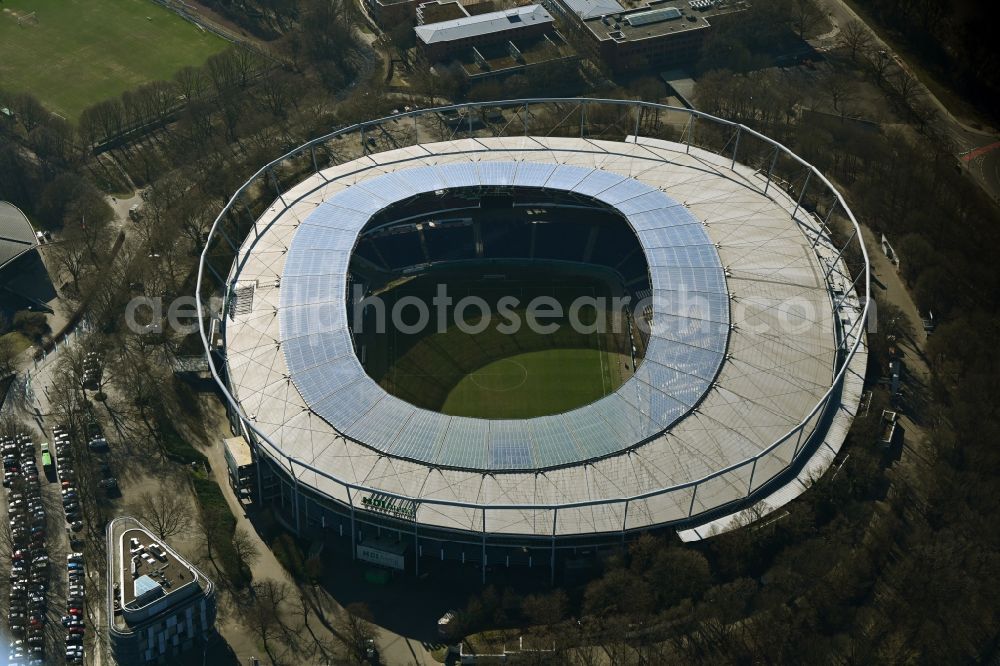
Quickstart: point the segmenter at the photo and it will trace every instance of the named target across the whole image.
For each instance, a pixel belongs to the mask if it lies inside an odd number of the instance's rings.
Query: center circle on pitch
[[[502,392],[514,390],[524,385],[528,375],[526,368],[520,363],[511,359],[502,359],[470,374],[470,379],[475,385],[484,390],[498,392]]]

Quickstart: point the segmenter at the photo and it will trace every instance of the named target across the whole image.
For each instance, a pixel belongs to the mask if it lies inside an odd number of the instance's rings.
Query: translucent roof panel
[[[370,217],[370,213],[362,212],[335,205],[327,201],[320,205],[305,218],[302,225],[344,230],[355,233],[363,227]]]
[[[720,342],[717,338],[721,335],[725,337],[726,327],[711,321],[661,313],[655,313],[650,331],[651,336],[708,350],[717,350],[724,345],[724,340]]]
[[[550,416],[529,420],[534,448],[535,460],[539,467],[549,467],[562,465],[577,461],[581,458],[574,441],[565,422],[561,416]]]
[[[605,199],[599,195],[616,185],[624,181],[634,183],[643,187],[647,190],[652,189],[627,177],[601,170],[593,170],[585,178],[575,185],[571,190],[577,193],[594,197],[605,202]]]
[[[689,410],[691,405],[676,399],[646,381],[659,381],[660,377],[655,377],[647,366],[657,367],[652,363],[644,363],[636,377],[638,381],[629,383],[624,389],[619,391],[615,394],[630,404],[637,411],[654,423],[662,430],[680,418]]]
[[[417,408],[391,395],[387,395],[384,399],[379,402],[378,409],[373,409],[366,412],[352,424],[344,429],[343,434],[357,441],[363,442],[372,441],[392,443]]]
[[[360,182],[358,186],[371,193],[375,196],[387,202],[397,202],[409,198],[419,192],[408,182],[400,178],[394,173],[387,173],[367,181]]]
[[[334,395],[340,390],[355,383],[364,376],[364,371],[352,357],[346,355],[306,369],[295,371],[293,375],[293,381],[302,396],[309,404],[321,402],[324,398]]]
[[[516,171],[513,183],[514,185],[523,187],[528,186],[535,186],[546,183],[549,178],[556,168],[555,164],[524,162],[519,162],[516,167]]]
[[[443,466],[478,469],[488,469],[490,457],[488,451],[489,421],[484,420],[458,417],[444,417],[451,421],[437,457],[433,462]]]
[[[343,299],[343,294],[335,294],[333,286],[342,282],[334,276],[330,275],[306,275],[302,276],[289,276],[280,283],[281,293],[281,298],[286,300],[290,304],[299,304],[304,305],[330,301],[333,297]]]
[[[629,221],[637,233],[646,230],[681,225],[690,224],[690,213],[675,201],[671,207],[658,207],[629,215]]]
[[[363,224],[352,230],[328,226],[321,226],[307,221],[301,225],[296,234],[293,244],[300,243],[303,248],[310,248],[315,251],[334,251],[341,252],[347,255],[352,248],[358,232]],[[366,221],[369,216],[364,216]]]
[[[689,246],[707,245],[713,246],[703,226],[699,223],[679,225],[641,230],[638,234],[648,254],[650,249],[678,248]],[[718,256],[716,252],[714,262],[718,265]]]
[[[695,405],[708,388],[710,380],[688,374],[677,369],[663,365],[653,360],[647,358],[637,372],[636,377],[657,391],[667,396],[670,400],[675,401],[689,408]],[[653,393],[643,395],[654,403],[660,398]],[[641,404],[636,407],[642,408]]]
[[[446,183],[436,166],[416,166],[394,172],[399,178],[413,188],[418,192],[432,192],[447,187]]]
[[[696,222],[689,224],[679,224],[655,230],[657,233],[647,236],[650,241],[646,246],[659,248],[698,245],[712,245],[705,228],[701,223]]]
[[[492,185],[512,185],[518,165],[512,162],[489,161],[485,161],[478,164],[481,181]]]
[[[442,165],[438,167],[440,173],[446,184],[446,187],[452,188],[471,187],[483,184],[480,179],[476,163],[472,162],[458,162]]]
[[[303,247],[295,248],[293,242],[293,249],[298,250],[289,253],[282,276],[319,275],[329,275],[333,274],[342,275],[346,272],[346,268],[349,258],[346,252],[332,251],[319,251]]]
[[[592,170],[580,167],[565,165],[558,165],[545,183],[544,188],[570,191],[574,186],[582,181]]]
[[[365,189],[349,187],[335,194],[329,201],[339,207],[371,215],[383,208],[388,202]]]
[[[656,190],[628,199],[616,204],[616,208],[628,216],[639,213],[646,212],[662,208],[668,208],[676,204],[674,200],[662,193]]]
[[[536,466],[533,463],[530,430],[526,421],[495,421],[491,424],[490,435],[490,466],[495,469],[528,469]]]
[[[653,294],[653,308],[656,313],[684,317],[689,319],[704,320],[726,324],[730,322],[730,300],[728,294],[720,293],[671,290],[655,290]]]
[[[720,267],[715,268],[703,267],[661,267],[650,266],[650,274],[653,288],[667,290],[684,290],[717,293],[726,293],[726,284],[724,270]]]
[[[355,381],[342,387],[333,394],[314,405],[314,410],[317,414],[333,424],[338,431],[344,433],[348,432],[352,425],[380,402],[390,397],[387,393],[366,375],[362,372],[362,376]],[[386,442],[379,442],[384,447]]]
[[[277,316],[281,346],[292,381],[307,405],[342,435],[385,454],[446,468],[506,471],[552,468],[611,455],[657,436],[685,415],[709,388],[723,360],[728,339],[729,303],[723,266],[704,226],[682,205],[663,192],[629,177],[597,169],[561,164],[503,161],[464,162],[409,167],[371,177],[334,193],[299,225],[285,258]],[[446,188],[499,187],[512,185],[569,191],[595,198],[617,209],[636,232],[646,256],[653,290],[650,340],[638,371],[613,393],[586,406],[557,415],[527,420],[492,420],[456,417],[419,409],[389,394],[367,375],[356,357],[347,322],[347,290],[350,255],[369,218],[387,206],[417,194]]]
[[[602,402],[601,416],[623,438],[638,443],[658,434],[662,429],[648,414],[644,414],[617,393],[610,396]]]
[[[698,245],[679,245],[663,247],[647,248],[647,262],[654,266],[699,267],[719,267],[719,258],[714,245],[706,243]]]
[[[623,448],[617,435],[601,414],[602,409],[582,409],[567,413],[563,416],[578,447],[587,458],[601,457]],[[599,405],[603,400],[592,405]]]
[[[612,205],[618,204],[622,202],[652,192],[657,191],[650,186],[630,178],[625,178],[612,186],[594,195],[596,199]]]
[[[442,419],[440,414],[418,409],[411,416],[400,432],[389,451],[393,455],[405,458],[426,461],[434,460],[450,423],[450,419]]]
[[[281,343],[289,369],[293,369],[298,372],[313,367],[331,359],[354,355],[347,329],[340,329],[335,331],[317,333],[300,337],[284,339]]]

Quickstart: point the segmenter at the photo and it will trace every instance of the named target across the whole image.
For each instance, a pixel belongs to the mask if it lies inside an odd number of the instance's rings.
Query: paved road
[[[918,81],[922,96],[938,112],[942,130],[959,160],[959,165],[966,169],[975,182],[986,192],[994,202],[1000,203],[1000,151],[991,149],[978,154],[972,159],[963,159],[971,152],[997,145],[1000,135],[993,129],[976,129],[957,118],[923,83]],[[867,25],[843,0],[821,0],[834,27],[831,31],[810,42],[820,51],[836,47],[840,31],[848,22],[855,21]],[[875,45],[887,52],[904,71],[912,72],[903,59],[893,52],[892,48],[878,36],[874,30],[870,30]]]

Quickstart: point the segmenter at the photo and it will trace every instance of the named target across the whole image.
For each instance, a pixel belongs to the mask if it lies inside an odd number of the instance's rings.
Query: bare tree
[[[11,339],[5,336],[0,336],[0,377],[6,376],[15,370],[15,361],[17,357],[17,352]]]
[[[255,630],[272,662],[276,663],[274,652],[275,647],[274,642],[279,633],[281,624],[279,613],[279,608],[284,592],[281,584],[271,580],[267,580],[259,583],[254,583],[250,590],[251,603],[244,606],[246,619],[249,625]]]
[[[342,632],[337,634],[347,651],[349,664],[363,664],[367,662],[367,651],[370,641],[374,640],[375,633],[371,621],[373,616],[365,603],[352,603],[346,607],[343,619]]]
[[[791,17],[796,30],[800,38],[805,39],[807,34],[817,27],[824,17],[823,12],[814,0],[794,0],[791,4]]]
[[[180,93],[183,97],[185,101],[191,101],[201,97],[204,93],[207,85],[206,79],[202,70],[191,66],[187,66],[178,71],[174,76],[174,81],[177,85]]]
[[[68,240],[57,244],[54,244],[46,248],[48,256],[54,265],[58,274],[68,275],[72,282],[71,296],[75,299],[79,298],[79,285],[81,278],[89,265],[87,249],[83,243],[76,240]]]
[[[247,528],[241,526],[236,529],[232,537],[232,542],[235,553],[242,565],[249,569],[260,558],[260,551],[255,538]]]
[[[522,610],[525,615],[532,625],[553,625],[566,619],[566,613],[569,601],[565,592],[560,589],[553,592],[528,595],[522,602]]]
[[[852,20],[842,27],[840,34],[840,44],[849,50],[852,61],[856,61],[858,55],[868,50],[872,42],[872,35],[868,28],[863,24],[856,20]]]
[[[851,79],[847,76],[841,73],[832,73],[824,79],[823,84],[832,106],[835,112],[842,118],[848,115],[851,106],[851,102],[855,99],[855,93],[856,87]]]
[[[914,105],[917,100],[922,95],[922,91],[917,79],[904,70],[900,70],[895,74],[890,81],[890,85],[894,93],[898,96],[900,103],[907,108],[915,111]]]
[[[873,47],[866,48],[864,52],[864,56],[876,78],[876,82],[881,86],[885,78],[886,72],[893,60],[886,50]]]
[[[157,535],[161,539],[166,539],[189,529],[192,523],[192,514],[189,504],[180,493],[162,491],[157,493],[145,492],[140,495],[133,508],[138,518],[148,525]]]
[[[45,123],[50,115],[36,97],[29,93],[20,93],[12,96],[10,104],[14,111],[16,117],[28,133],[32,132],[35,128]]]

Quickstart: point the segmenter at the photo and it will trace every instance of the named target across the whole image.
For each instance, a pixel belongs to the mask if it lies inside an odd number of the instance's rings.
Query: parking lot
[[[50,441],[37,442],[37,437],[24,433],[0,437],[4,466],[3,482],[7,501],[2,503],[3,518],[8,526],[0,545],[0,557],[10,561],[7,613],[11,632],[10,643],[4,647],[8,666],[95,662],[91,650],[97,637],[93,628],[99,624],[100,604],[88,605],[87,600],[100,598],[98,581],[86,567],[83,551],[87,517],[82,508],[77,473],[74,469],[75,447],[103,437],[99,432],[81,433],[78,443],[67,429],[57,426],[52,429]],[[110,468],[102,464],[103,484],[95,484],[99,491],[111,496],[117,493],[117,480],[110,478]]]
[[[60,484],[54,483],[52,458],[43,455],[43,471],[38,469],[38,454],[41,450],[30,435],[22,433],[0,439],[4,458],[5,514],[10,536],[3,544],[4,554],[10,558],[8,613],[11,635],[7,658],[7,664],[83,663],[83,619],[68,619],[63,625],[62,614],[66,613],[68,576],[62,568],[68,545]]]

